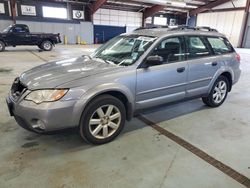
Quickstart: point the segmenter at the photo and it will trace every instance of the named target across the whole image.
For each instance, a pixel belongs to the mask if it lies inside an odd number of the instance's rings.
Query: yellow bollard
[[[68,39],[66,35],[64,35],[64,44],[67,45],[68,43]]]
[[[77,36],[76,39],[77,42],[75,43],[79,45],[81,44],[81,40],[80,36]]]
[[[87,44],[86,41],[81,41],[82,46],[83,45],[86,45]]]

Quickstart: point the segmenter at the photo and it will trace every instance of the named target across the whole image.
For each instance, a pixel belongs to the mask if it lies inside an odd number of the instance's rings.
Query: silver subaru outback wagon
[[[99,48],[91,56],[85,56],[44,64],[33,68],[25,72],[15,79],[10,92],[6,99],[10,113],[21,127],[34,132],[41,133],[71,127],[77,127],[82,138],[93,144],[104,144],[114,139],[122,130],[126,120],[130,120],[137,111],[163,104],[190,98],[201,97],[204,103],[211,107],[218,107],[224,102],[233,85],[237,82],[240,76],[240,58],[225,36],[210,28],[198,28],[176,27],[170,28],[140,29],[129,34],[123,34],[111,40]]]

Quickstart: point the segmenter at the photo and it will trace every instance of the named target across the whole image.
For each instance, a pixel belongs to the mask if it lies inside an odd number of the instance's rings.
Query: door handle
[[[180,73],[181,73],[185,71],[185,67],[179,67],[181,68],[177,68],[177,72]]]
[[[212,62],[212,66],[216,66],[217,64],[217,62]]]

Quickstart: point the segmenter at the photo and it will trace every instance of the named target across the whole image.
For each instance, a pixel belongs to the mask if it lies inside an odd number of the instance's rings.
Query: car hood
[[[77,80],[83,78],[90,77],[102,73],[111,71],[119,68],[119,66],[106,63],[99,60],[91,60],[86,57],[78,57],[80,58],[75,58],[58,61],[44,64],[33,68],[23,73],[20,77],[20,81],[30,89],[32,90],[36,89],[53,88],[60,87],[60,85]]]

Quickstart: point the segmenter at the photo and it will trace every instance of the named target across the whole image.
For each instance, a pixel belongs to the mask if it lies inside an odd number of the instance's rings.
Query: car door
[[[199,36],[185,36],[186,45],[187,49],[187,57],[189,68],[188,75],[187,96],[187,97],[191,97],[200,95],[208,93],[209,85],[211,83],[212,79],[219,67],[218,62],[216,62],[216,60],[212,55],[213,51],[212,53],[210,46],[209,46],[205,37]]]
[[[165,103],[179,100],[185,98],[185,93],[187,78],[188,63],[185,60],[184,39],[181,37],[169,37],[171,38],[166,38],[161,41],[148,56],[161,56],[163,59],[163,64],[151,66],[143,69],[145,61],[138,67],[137,72],[136,101],[136,108],[138,109],[150,107]]]
[[[14,26],[9,33],[9,35],[11,42],[12,45],[27,45],[31,44],[31,38],[30,34],[26,28],[22,26],[17,26],[19,25],[15,26]]]

